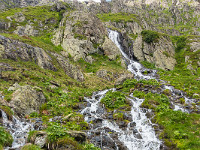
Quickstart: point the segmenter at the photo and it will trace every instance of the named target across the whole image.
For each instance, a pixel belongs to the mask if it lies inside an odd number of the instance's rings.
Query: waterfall
[[[140,79],[151,79],[155,78],[152,76],[155,76],[156,71],[154,70],[152,70],[152,74],[148,75],[143,75],[142,72],[145,72],[143,71],[148,70],[141,65],[141,64],[134,60],[130,59],[126,53],[124,52],[122,47],[119,42],[120,38],[119,40],[119,33],[116,31],[112,31],[114,30],[107,29],[109,34],[109,37],[115,44],[119,49],[121,53],[125,60],[126,59],[128,62],[128,70],[135,75],[135,78]]]
[[[31,123],[24,121],[26,120],[21,120],[14,116],[12,116],[12,120],[9,120],[6,113],[2,110],[0,110],[2,114],[3,126],[10,131],[11,136],[12,135],[14,142],[13,140],[12,147],[8,147],[4,148],[5,150],[12,149],[17,149],[24,145],[25,145],[26,140],[28,135],[28,132],[31,130],[33,130],[33,125]]]

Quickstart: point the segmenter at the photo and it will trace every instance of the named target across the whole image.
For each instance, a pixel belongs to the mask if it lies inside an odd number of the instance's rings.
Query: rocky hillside
[[[22,149],[81,149],[96,150],[103,147],[99,132],[93,134],[89,137],[86,133],[96,124],[97,127],[101,120],[85,121],[81,111],[89,105],[83,97],[90,97],[93,92],[116,87],[118,91],[113,93],[109,92],[101,102],[104,116],[119,125],[120,129],[125,130],[130,122],[131,102],[127,98],[131,92],[136,97],[145,99],[141,107],[153,110],[153,114],[146,115],[158,126],[154,126],[156,134],[163,143],[159,149],[200,149],[199,129],[200,71],[200,3],[195,0],[115,0],[108,2],[104,0],[100,3],[91,2],[82,2],[66,0],[31,0],[1,0],[0,5],[0,103],[0,124],[4,124],[2,111],[6,113],[10,122],[15,115],[32,121],[34,130],[30,132],[25,145]],[[152,73],[152,69],[157,70],[156,80],[135,80],[133,75],[127,70],[128,60],[124,58],[118,47],[109,37],[109,29],[119,32],[119,42],[124,52],[129,58],[137,61],[147,68],[142,74],[147,75]],[[7,146],[11,146],[12,138],[7,130],[0,126],[0,150]],[[119,140],[115,143],[106,136],[103,140],[104,148],[115,149],[116,144],[120,150],[127,150],[126,146]],[[173,110],[173,103],[183,105],[190,113]],[[163,90],[166,85],[175,86],[175,96],[169,89]],[[188,97],[194,100],[190,106],[183,98]],[[117,140],[117,136],[113,131],[109,131],[111,137]],[[141,135],[137,133],[137,138],[142,139]]]

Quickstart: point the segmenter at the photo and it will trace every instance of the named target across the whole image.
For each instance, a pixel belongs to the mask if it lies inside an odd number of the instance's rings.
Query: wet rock
[[[136,122],[131,122],[130,125],[130,127],[135,127],[136,126]]]
[[[138,133],[134,136],[138,139],[142,139],[142,137],[140,133]]]
[[[182,94],[182,92],[180,90],[174,89],[174,93],[177,95],[181,96]]]

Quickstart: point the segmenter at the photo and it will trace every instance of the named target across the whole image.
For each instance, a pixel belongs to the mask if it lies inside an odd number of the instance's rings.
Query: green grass
[[[51,42],[52,34],[50,33],[44,36],[37,37],[29,36],[20,36],[16,34],[2,33],[0,33],[0,35],[5,36],[5,37],[20,41],[21,42],[28,44],[35,47],[39,47],[45,50],[48,50],[54,52],[59,52],[63,50],[63,48],[59,45],[60,46],[56,46]]]
[[[107,13],[103,14],[99,14],[96,16],[104,22],[109,22],[107,21],[116,22],[124,22],[122,23],[130,22],[134,22],[134,21],[138,22],[137,17],[138,16],[134,14],[122,13]]]

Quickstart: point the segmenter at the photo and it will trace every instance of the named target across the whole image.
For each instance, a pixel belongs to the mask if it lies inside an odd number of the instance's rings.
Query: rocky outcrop
[[[120,52],[118,47],[108,38],[106,37],[104,42],[102,46],[103,52],[104,50],[104,54],[110,58],[112,60],[116,59],[117,56],[121,56],[121,52]]]
[[[22,36],[38,36],[39,35],[39,31],[34,29],[32,26],[27,24],[28,25],[22,26],[17,26],[16,31],[15,29],[14,33]]]
[[[141,36],[137,36],[139,37],[135,40],[133,47],[133,51],[134,55],[138,60],[143,61],[145,60],[151,63],[155,63],[156,67],[168,70],[173,70],[174,67],[176,63],[175,56],[175,49],[171,41],[166,37],[160,37],[158,41],[156,42],[150,43],[150,44],[143,41]]]
[[[78,69],[79,68],[75,66],[71,64],[70,64],[69,60],[64,57],[60,55],[55,53],[51,53],[52,55],[56,57],[57,60],[60,65],[64,70],[67,75],[76,80],[81,82],[84,81],[84,76],[82,72]]]
[[[10,39],[3,36],[0,36],[0,58],[7,59],[11,59],[15,61],[16,61],[19,59],[21,59],[23,61],[33,61],[39,66],[44,69],[56,70],[52,62],[52,58],[42,49],[38,47],[34,47],[30,45],[20,42],[19,41]]]
[[[10,90],[13,90],[12,98],[9,104],[10,107],[13,108],[14,112],[19,115],[21,116],[28,115],[33,112],[38,112],[41,105],[41,104],[45,103],[46,100],[40,88],[36,87],[32,87],[29,85],[24,86],[20,86],[17,84],[15,84],[13,88],[10,88]]]
[[[75,12],[70,12],[65,14],[65,17],[60,24],[60,26],[55,33],[54,38],[53,36],[52,42],[56,45],[60,45],[73,57],[75,61],[81,58],[85,58],[88,54],[97,52],[97,47],[104,42],[104,38],[107,34],[107,32],[101,21],[94,15],[92,13],[88,13],[80,11],[73,11]]]

